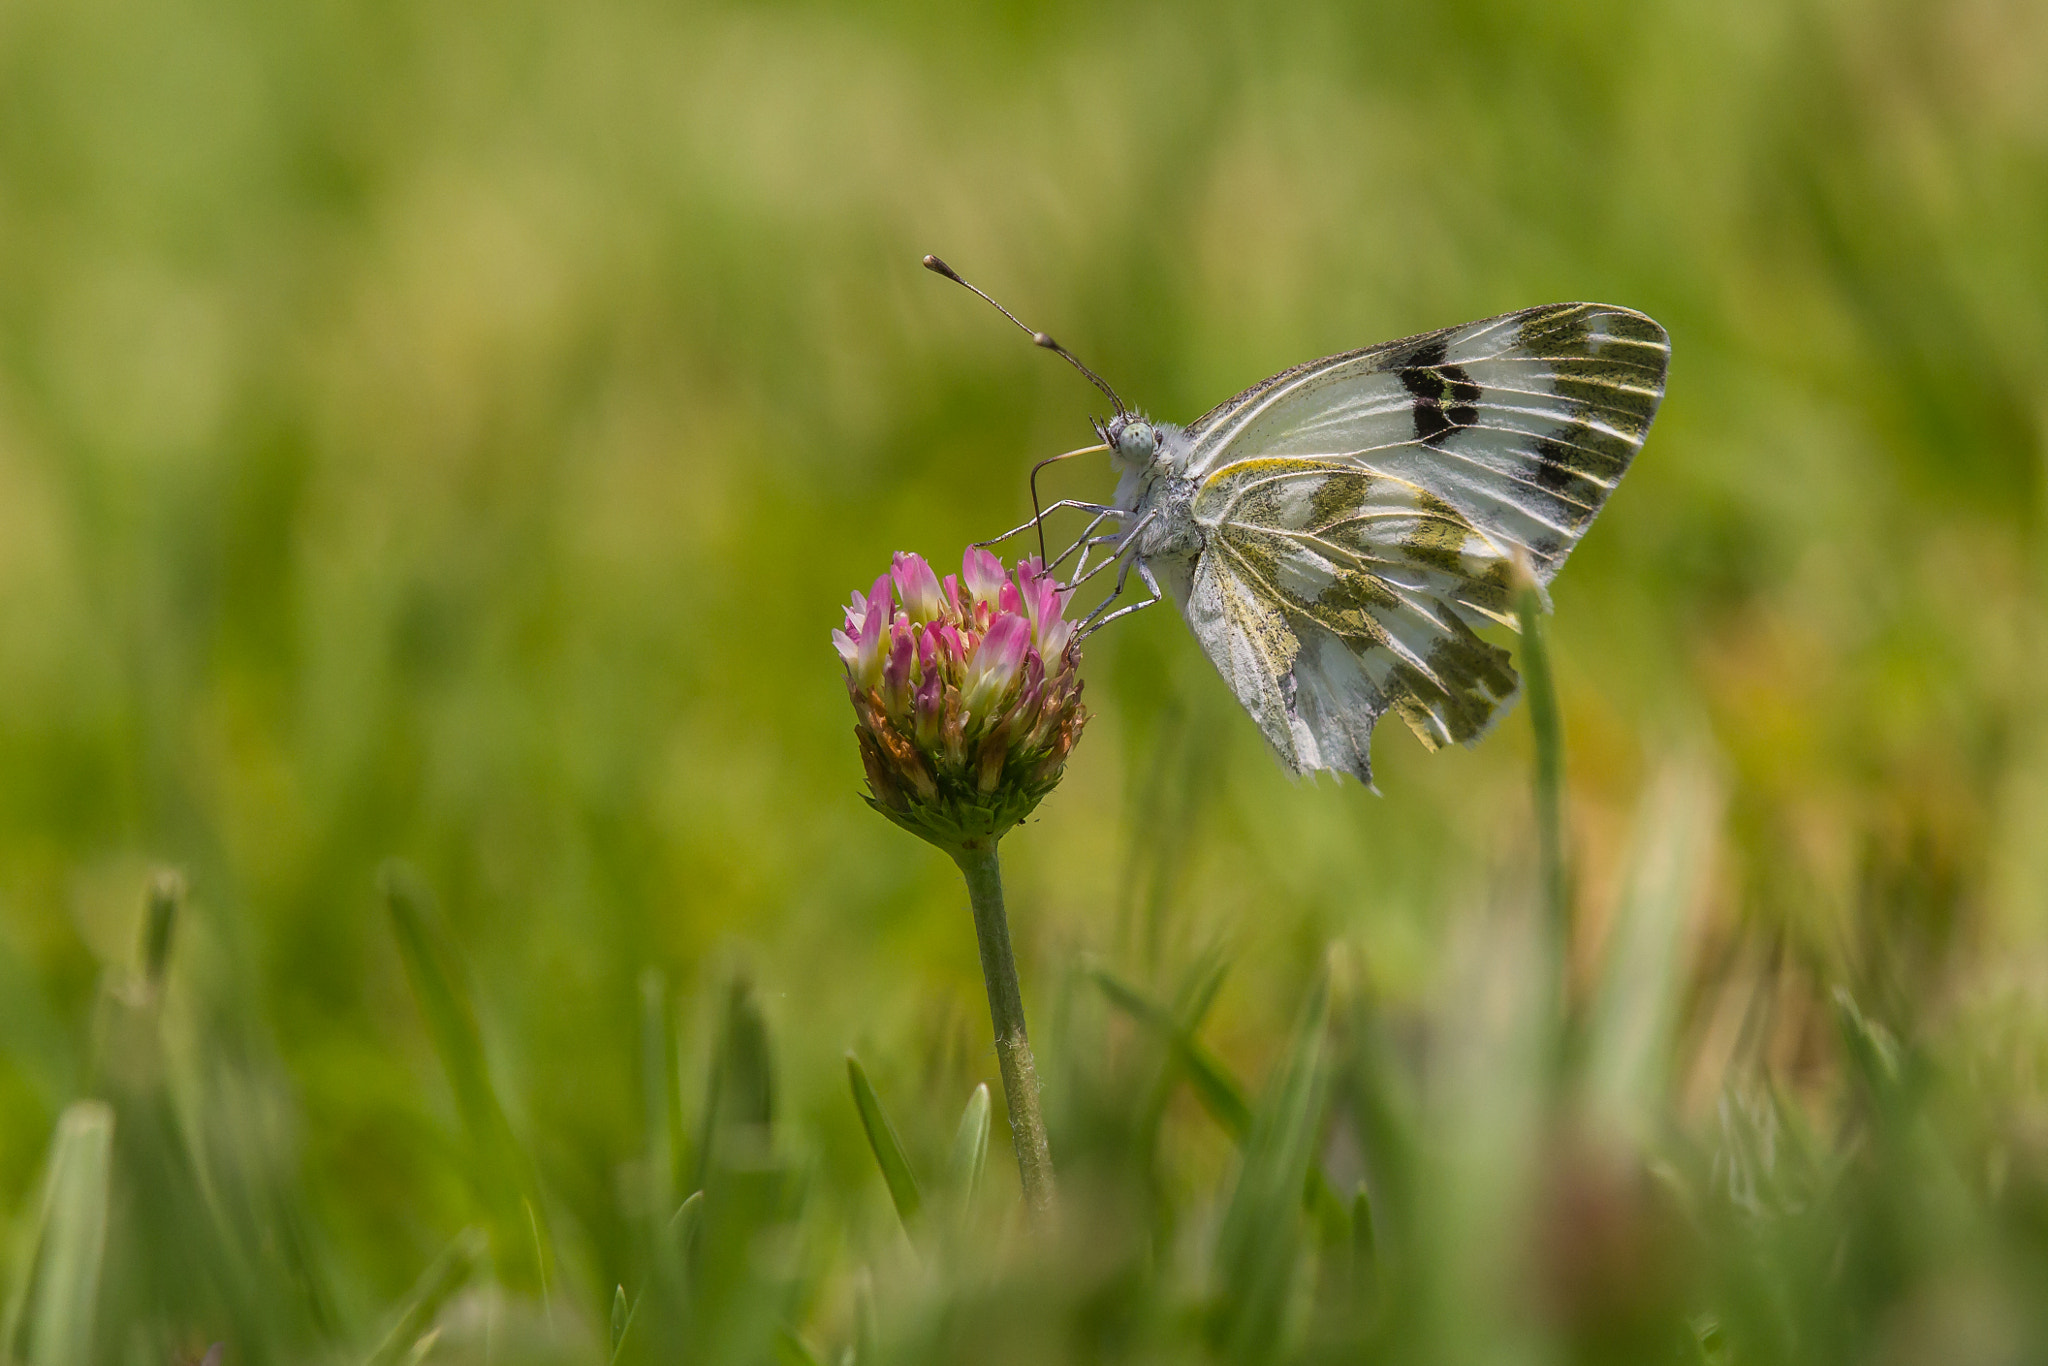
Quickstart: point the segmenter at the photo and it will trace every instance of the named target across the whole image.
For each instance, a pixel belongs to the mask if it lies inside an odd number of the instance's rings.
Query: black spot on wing
[[[1587,474],[1583,467],[1583,453],[1578,447],[1552,437],[1543,437],[1534,442],[1535,480],[1540,487],[1556,496],[1566,504],[1562,510],[1575,527],[1592,516],[1601,506],[1610,490]]]
[[[1413,415],[1418,437],[1426,444],[1434,444],[1442,439],[1451,429],[1438,404],[1443,383],[1432,367],[1442,362],[1446,356],[1446,345],[1442,339],[1435,339],[1416,349],[1398,370],[1398,377],[1413,399]]]
[[[1438,369],[1444,380],[1448,402],[1445,407],[1445,414],[1454,428],[1475,426],[1478,420],[1477,404],[1483,391],[1462,368],[1455,366],[1443,366]]]
[[[1603,305],[1573,304],[1530,311],[1522,320],[1514,343],[1532,365],[1549,371],[1529,387],[1545,390],[1568,419],[1534,441],[1527,453],[1531,463],[1523,475],[1558,500],[1556,512],[1575,537],[1597,512],[1640,448],[1662,395],[1669,352],[1665,331],[1653,320],[1632,311]],[[1547,561],[1570,547],[1562,539],[1555,545],[1531,545],[1539,557]]]
[[[1417,436],[1423,444],[1433,447],[1440,446],[1442,442],[1455,429],[1433,399],[1418,399],[1412,409]]]
[[[1413,399],[1412,410],[1417,437],[1425,446],[1438,447],[1456,431],[1476,425],[1478,418],[1477,405],[1483,391],[1462,367],[1447,364],[1447,341],[1439,336],[1416,348],[1397,369],[1398,378]]]

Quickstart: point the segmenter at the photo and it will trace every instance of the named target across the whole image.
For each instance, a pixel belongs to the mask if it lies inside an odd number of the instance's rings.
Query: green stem
[[[1053,1196],[1053,1167],[1041,1110],[1039,1088],[1028,1038],[1004,904],[1001,874],[994,840],[984,847],[972,846],[951,851],[964,875],[971,900],[998,1058],[1022,1189],[1028,1205],[1035,1210],[1049,1209]]]
[[[1570,910],[1563,830],[1563,745],[1557,699],[1550,666],[1538,591],[1532,586],[1524,588],[1517,603],[1522,639],[1522,661],[1535,744],[1534,803],[1539,847],[1540,887],[1545,919],[1545,930],[1559,1005],[1566,1001],[1564,982],[1570,938]]]

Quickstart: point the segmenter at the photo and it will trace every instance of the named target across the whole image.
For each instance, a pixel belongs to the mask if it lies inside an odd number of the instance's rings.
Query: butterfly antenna
[[[1126,415],[1127,410],[1110,385],[1091,369],[1047,334],[1030,328],[990,296],[966,280],[941,259],[927,253],[922,262],[925,268],[954,281],[979,296],[1030,336],[1035,345],[1047,349],[1064,358],[1109,398],[1118,416]]]

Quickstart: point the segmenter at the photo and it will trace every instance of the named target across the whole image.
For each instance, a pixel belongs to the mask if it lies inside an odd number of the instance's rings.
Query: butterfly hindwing
[[[1299,750],[1294,738],[1293,695],[1288,686],[1300,652],[1300,640],[1282,607],[1236,573],[1225,556],[1203,555],[1194,565],[1192,582],[1177,594],[1192,631],[1228,685],[1274,747],[1300,770]]]
[[[1396,710],[1430,747],[1477,738],[1517,687],[1506,651],[1476,635],[1474,627],[1506,618],[1510,591],[1508,555],[1433,495],[1408,482],[1329,461],[1248,459],[1207,480],[1196,497],[1195,516],[1211,527],[1196,577],[1211,576],[1225,600],[1248,602],[1223,623],[1241,630],[1255,609],[1272,618],[1265,634],[1285,640],[1287,649],[1248,651],[1189,615],[1199,637],[1221,639],[1239,657],[1225,677],[1245,700],[1247,659],[1270,663],[1273,681],[1255,680],[1262,727],[1297,771],[1331,767],[1370,782],[1369,736],[1379,715]]]
[[[1227,680],[1295,772],[1335,768],[1370,782],[1369,733],[1380,715],[1396,710],[1430,747],[1477,739],[1515,696],[1518,684],[1507,652],[1476,634],[1489,621],[1511,621],[1511,561],[1519,549],[1540,584],[1550,581],[1639,448],[1662,393],[1668,346],[1663,329],[1642,314],[1602,305],[1566,304],[1532,309],[1298,366],[1236,397],[1190,427],[1182,471],[1197,482],[1193,511],[1205,539],[1187,604],[1188,620]]]

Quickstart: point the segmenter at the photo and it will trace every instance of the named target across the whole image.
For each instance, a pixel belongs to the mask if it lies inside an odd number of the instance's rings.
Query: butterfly
[[[1033,340],[1062,354],[1110,396],[1116,415],[1096,425],[1101,444],[1073,454],[1107,450],[1119,480],[1111,503],[1064,502],[1096,517],[1078,542],[1077,584],[1094,547],[1119,567],[1117,594],[1133,569],[1152,598],[1096,616],[1090,626],[1170,597],[1217,670],[1292,774],[1333,770],[1371,786],[1370,739],[1378,720],[1392,711],[1431,749],[1479,740],[1514,700],[1520,684],[1507,651],[1478,634],[1489,623],[1512,625],[1521,572],[1541,590],[1549,584],[1639,451],[1662,398],[1670,352],[1666,330],[1642,312],[1600,303],[1565,303],[1535,307],[1298,364],[1246,389],[1184,428],[1131,412],[1095,374],[1041,332]],[[935,257],[926,266],[967,284]]]

